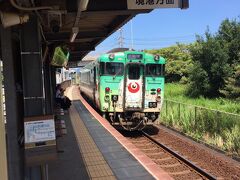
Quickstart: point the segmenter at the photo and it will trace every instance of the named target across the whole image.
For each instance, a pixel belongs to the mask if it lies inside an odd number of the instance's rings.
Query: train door
[[[94,79],[93,84],[94,82],[93,89],[93,97],[94,99],[93,98],[95,105],[96,103],[96,93],[97,89],[96,86],[97,88],[96,83],[96,67],[94,67],[93,72],[93,81]]]
[[[134,64],[128,64],[126,67],[125,86],[125,96],[124,100],[125,100],[124,104],[125,110],[142,110],[143,108],[143,96],[144,88],[143,84],[144,84],[143,74],[144,66],[140,64],[135,63],[137,64],[132,63]]]

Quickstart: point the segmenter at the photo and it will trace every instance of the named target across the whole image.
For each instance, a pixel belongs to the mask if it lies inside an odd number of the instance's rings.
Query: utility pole
[[[133,29],[132,22],[133,20],[130,21],[131,31],[131,48],[133,51]]]
[[[119,30],[120,34],[118,39],[118,43],[120,48],[123,48],[124,43],[123,30],[121,27]]]

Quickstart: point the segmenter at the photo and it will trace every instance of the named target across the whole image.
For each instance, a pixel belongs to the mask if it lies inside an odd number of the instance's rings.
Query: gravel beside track
[[[155,127],[146,129],[145,132],[152,135],[150,136],[167,146],[195,164],[213,175],[219,179],[240,179],[240,163],[232,159],[201,144],[195,142],[183,136],[164,127],[160,127],[156,128]]]
[[[143,130],[148,134],[173,150],[198,166],[204,170],[208,172],[219,179],[227,179],[240,180],[240,163],[230,158],[223,154],[209,148],[202,144],[196,142],[182,135],[163,126],[158,125],[157,127],[151,127]],[[175,179],[203,179],[199,174],[188,173],[189,169],[184,172],[186,167],[182,166],[181,168],[179,165],[180,162],[176,162],[176,159],[171,158],[167,157],[165,152],[158,151],[156,147],[152,147],[152,143],[144,137],[137,135],[133,132],[120,131],[125,137],[131,137],[132,139],[131,141],[152,159],[154,160],[156,164],[159,164],[162,169],[166,170]],[[140,141],[135,138],[142,138]],[[137,136],[131,136],[134,134]],[[181,172],[183,173],[176,173]]]
[[[144,136],[140,133],[133,132],[129,133],[130,132],[123,132],[124,136],[128,138],[134,145],[142,151],[148,156],[157,164],[171,176],[175,179],[179,180],[186,179],[207,179],[199,174],[175,157],[164,150],[156,144],[146,137]]]

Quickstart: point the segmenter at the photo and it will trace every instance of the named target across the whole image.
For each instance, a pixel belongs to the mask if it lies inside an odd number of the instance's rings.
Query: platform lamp
[[[81,0],[79,5],[80,9],[80,11],[85,11],[87,8],[89,1],[90,0]]]
[[[79,31],[79,28],[77,27],[73,27],[72,29],[72,33],[70,39],[70,41],[71,43],[75,41],[75,37],[76,38]]]
[[[0,17],[3,27],[5,28],[20,24],[22,24],[28,22],[29,18],[29,15],[28,14],[22,15],[18,15],[20,14],[14,13],[4,12],[0,11]]]
[[[89,2],[89,0],[80,0],[79,4],[78,5],[78,11],[76,20],[74,26],[72,28],[72,33],[70,39],[70,41],[71,43],[75,41],[75,37],[76,38],[79,31],[79,28],[77,27],[79,23],[79,19],[81,14],[81,12],[86,10]]]

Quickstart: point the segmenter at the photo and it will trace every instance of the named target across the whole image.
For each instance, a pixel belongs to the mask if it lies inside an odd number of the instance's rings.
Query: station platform
[[[110,179],[108,180],[117,179],[136,179],[140,180],[161,179],[172,179],[170,176],[157,166],[154,162],[141,152],[117,131],[104,119],[93,110],[80,95],[79,90],[77,86],[73,86],[67,89],[67,94],[70,99],[72,99],[72,105],[68,112],[64,115],[60,115],[60,118],[66,121],[67,134],[57,140],[58,152],[58,160],[49,164],[48,167],[49,175],[49,180],[56,180],[54,179],[63,180],[94,179]]]

